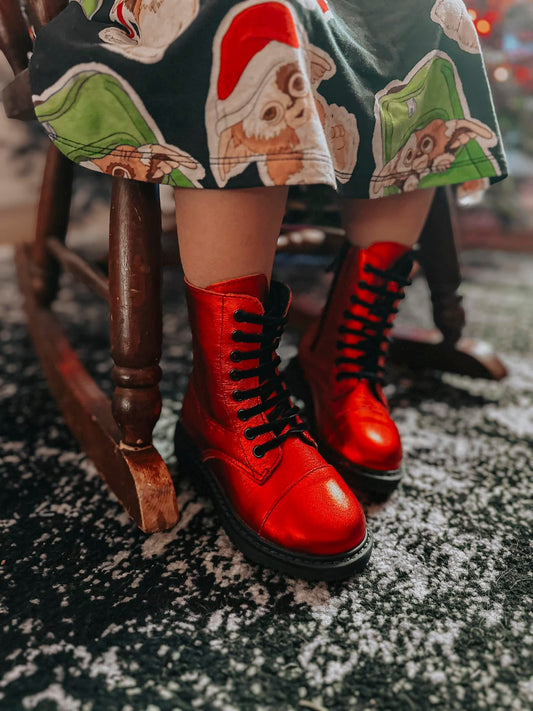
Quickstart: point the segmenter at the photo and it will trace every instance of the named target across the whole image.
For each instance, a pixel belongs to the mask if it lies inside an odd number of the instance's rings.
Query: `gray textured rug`
[[[176,476],[182,519],[172,531],[147,537],[136,529],[111,497],[67,430],[43,380],[30,343],[16,290],[10,251],[0,253],[0,549],[0,709],[159,710],[219,709],[226,711],[285,709],[385,711],[424,709],[530,709],[533,702],[530,538],[533,419],[533,309],[533,259],[480,253],[468,257],[464,290],[468,298],[470,333],[492,341],[504,355],[512,375],[499,385],[452,376],[412,378],[409,373],[396,373],[388,390],[405,444],[409,474],[388,503],[369,507],[368,516],[377,543],[367,571],[345,583],[328,585],[289,580],[246,563],[221,530],[209,503],[199,498]],[[179,280],[170,277],[166,285],[165,347],[162,415],[155,442],[175,473],[172,451],[172,431],[190,364],[188,333]],[[91,353],[93,374],[110,389],[105,310],[67,279],[58,306],[85,358]],[[418,279],[405,306],[403,319],[427,320],[423,281]],[[282,350],[286,358],[294,352],[294,334],[289,333]],[[305,287],[300,266],[293,284]],[[81,310],[72,306],[73,291],[81,301]]]

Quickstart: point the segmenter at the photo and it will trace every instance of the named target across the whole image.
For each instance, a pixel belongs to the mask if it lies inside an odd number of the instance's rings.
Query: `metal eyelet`
[[[236,309],[234,312],[233,316],[234,318],[237,322],[241,322],[245,319],[243,319],[244,311],[241,309]]]
[[[251,440],[255,439],[256,435],[253,432],[252,428],[246,428],[244,431],[244,435],[247,440]]]
[[[229,376],[232,381],[238,381],[239,379],[239,371],[234,369],[230,371]]]
[[[264,456],[265,452],[263,449],[261,449],[260,445],[256,445],[253,449],[253,455],[257,458],[261,458]]]
[[[237,413],[237,417],[242,421],[247,421],[249,418],[248,413],[243,409],[239,409]]]
[[[237,402],[242,402],[243,398],[242,397],[242,392],[239,390],[235,390],[234,392],[233,390],[232,396],[233,400]]]
[[[232,362],[236,362],[237,363],[241,361],[241,357],[239,352],[237,351],[232,351],[230,354],[230,358]]]

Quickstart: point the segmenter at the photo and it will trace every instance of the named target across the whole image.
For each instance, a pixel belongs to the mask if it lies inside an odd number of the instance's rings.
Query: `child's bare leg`
[[[181,259],[185,275],[190,282],[202,288],[217,282],[257,273],[265,274],[270,281],[277,241],[287,201],[288,186],[240,189],[206,189],[176,188],[175,194],[177,225]]]
[[[409,247],[414,245],[418,239],[428,215],[435,193],[435,189],[424,189],[374,200],[354,199],[345,198],[341,200],[344,227],[346,231],[348,240],[354,245],[365,248],[376,242],[395,242]]]

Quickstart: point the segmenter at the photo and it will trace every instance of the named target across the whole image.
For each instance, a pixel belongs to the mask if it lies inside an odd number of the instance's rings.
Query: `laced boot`
[[[176,431],[175,444],[178,463],[212,499],[225,529],[233,543],[248,557],[254,561],[297,577],[326,580],[341,579],[363,568],[369,557],[372,545],[361,506],[338,472],[322,458],[278,370],[280,359],[275,353],[287,318],[291,290],[280,282],[272,282],[269,295],[265,275],[251,275],[214,284],[203,290],[186,282],[187,301],[193,338],[193,368]]]
[[[408,279],[413,263],[411,250],[396,243],[382,242],[363,250],[346,243],[338,258],[333,282],[326,305],[320,317],[305,333],[300,344],[297,359],[291,363],[289,372],[296,383],[300,383],[300,394],[307,403],[310,414],[311,430],[325,456],[350,483],[370,494],[386,495],[396,487],[401,478],[402,445],[397,427],[390,417],[388,404],[382,389],[384,369],[389,340],[388,336]]]

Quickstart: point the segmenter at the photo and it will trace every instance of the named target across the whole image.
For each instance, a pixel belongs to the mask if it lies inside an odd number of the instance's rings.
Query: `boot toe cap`
[[[284,547],[314,555],[332,555],[344,553],[357,547],[364,540],[366,533],[366,520],[362,509],[355,496],[340,477],[333,467],[325,466],[305,476],[278,501],[263,523],[261,535]]]
[[[400,435],[395,424],[391,420],[385,421],[377,419],[359,419],[356,423],[345,420],[341,422],[336,430],[334,439],[330,444],[342,457],[355,464],[371,469],[383,471],[391,471],[396,470],[400,467],[403,453]]]

